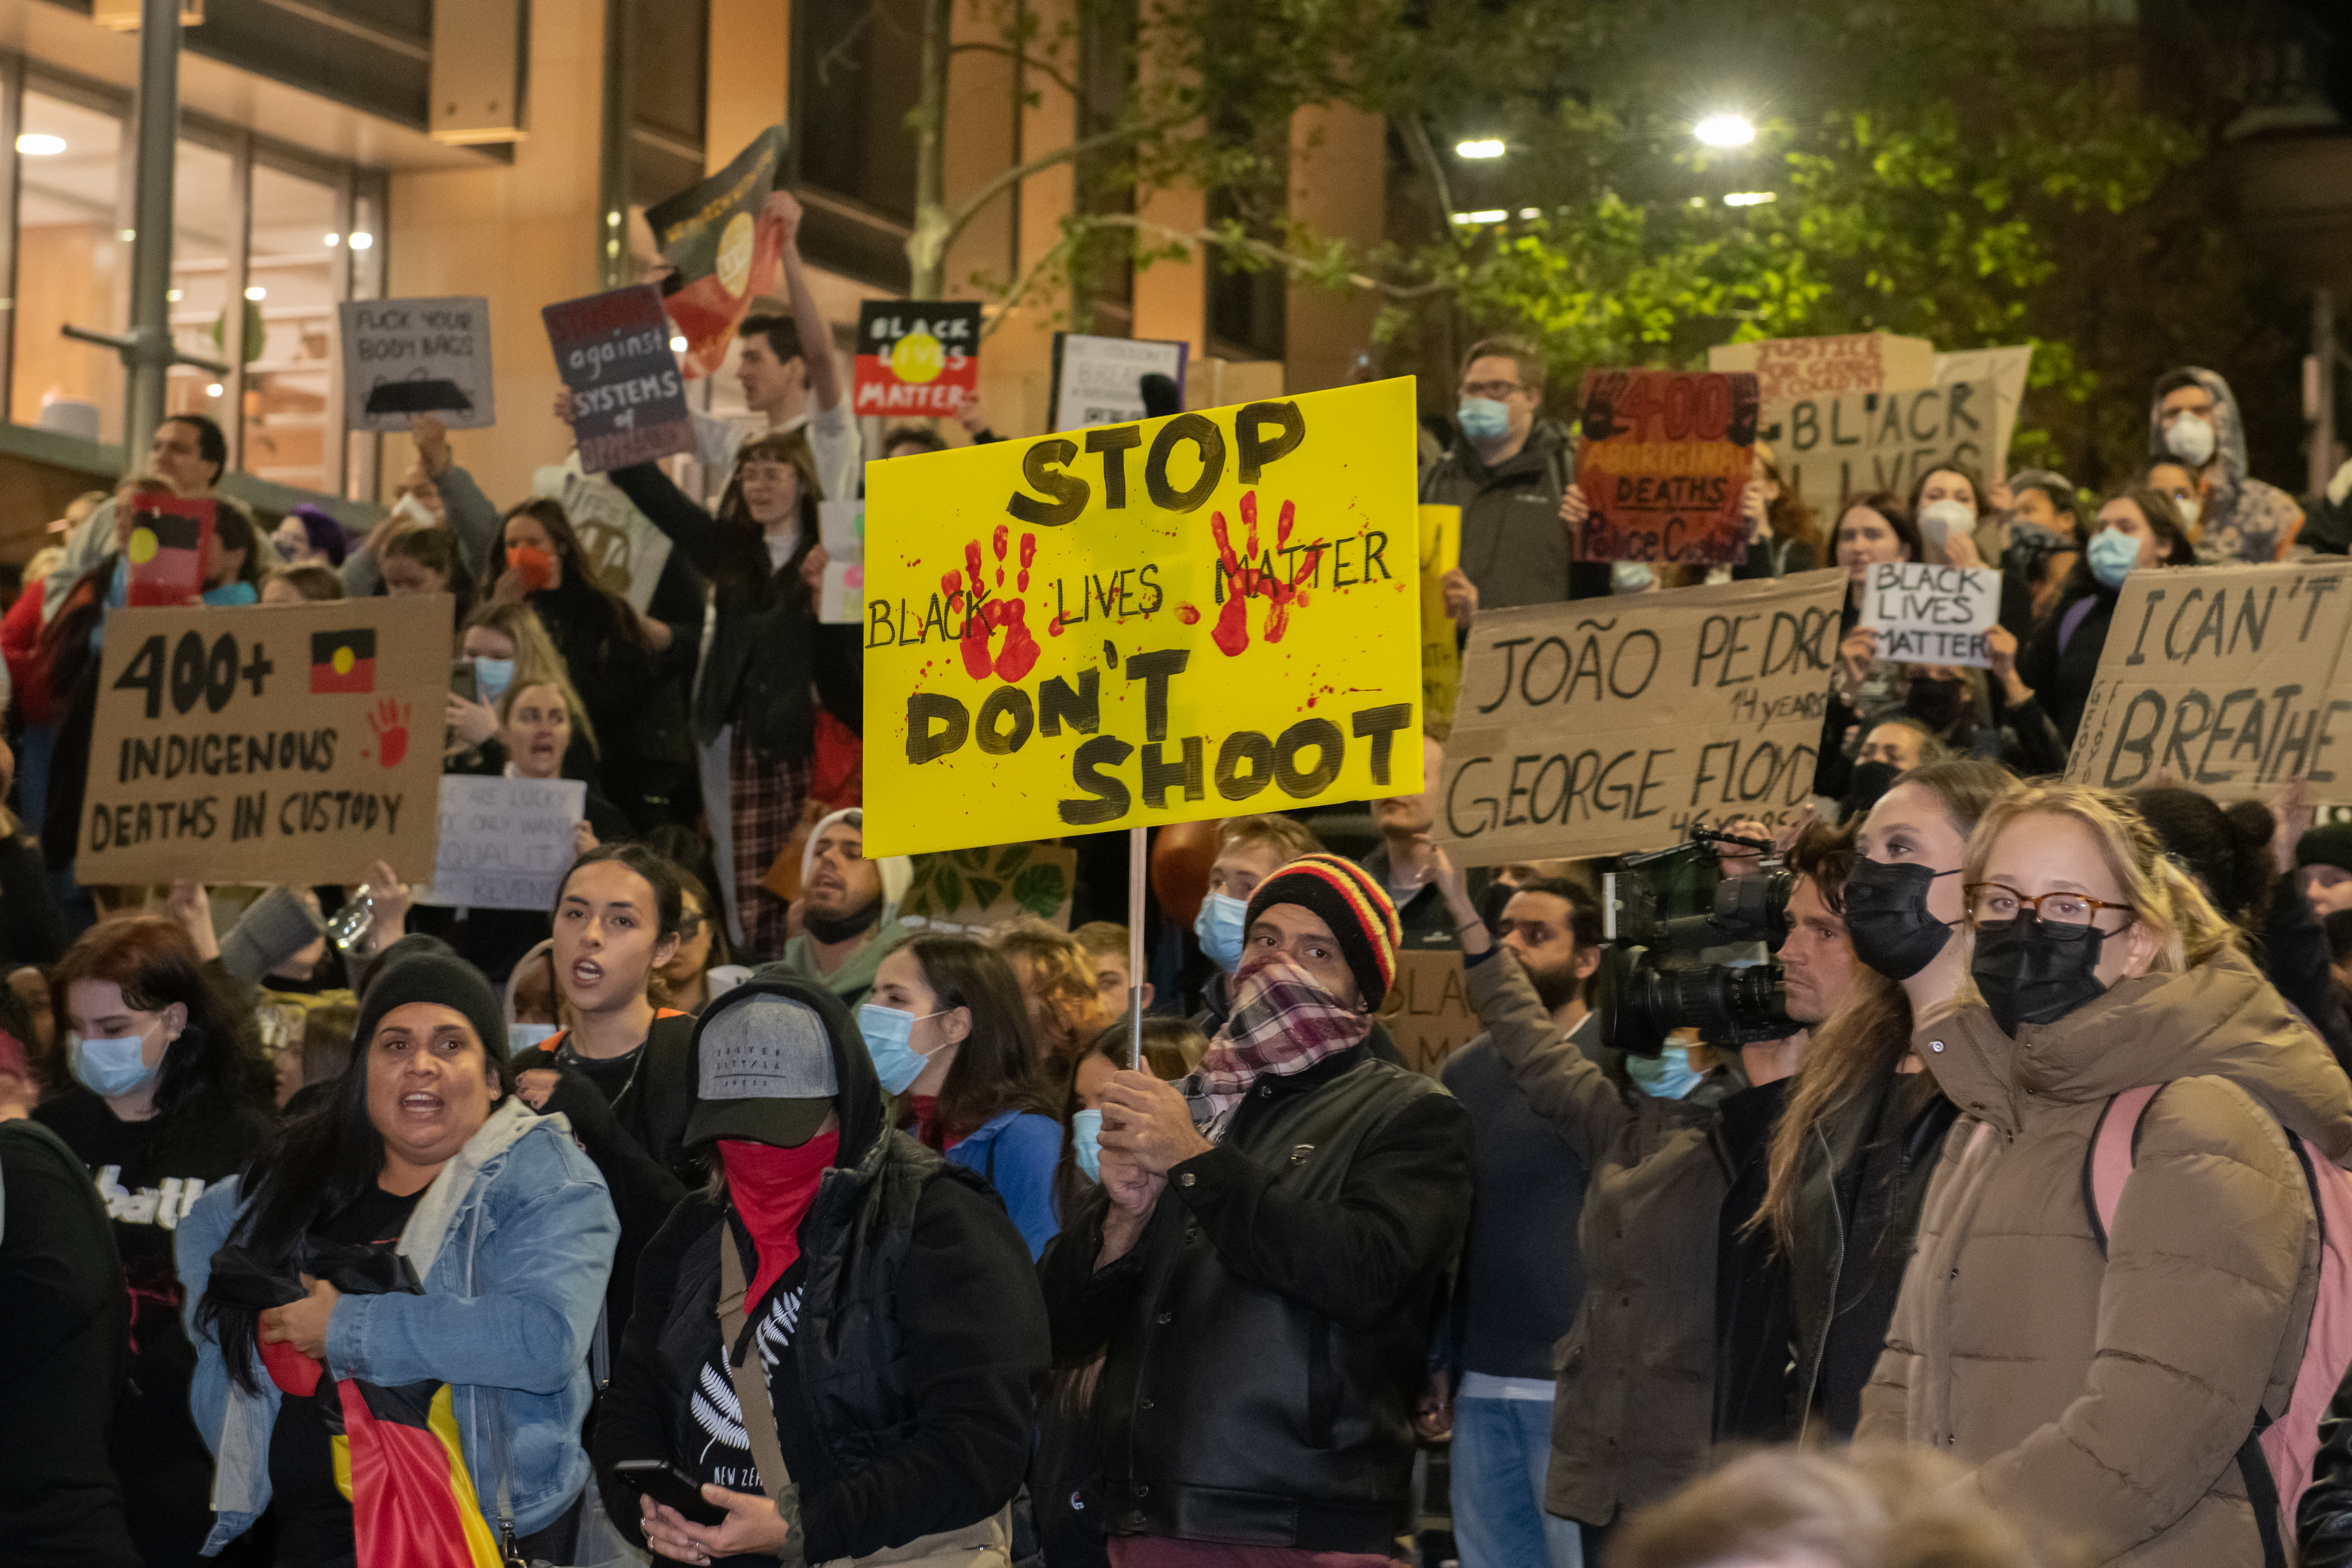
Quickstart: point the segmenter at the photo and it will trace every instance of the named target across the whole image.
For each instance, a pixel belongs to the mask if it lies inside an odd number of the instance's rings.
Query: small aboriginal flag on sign
[[[203,586],[202,569],[207,536],[212,529],[213,503],[210,500],[142,492],[132,497],[131,524],[123,543],[127,561],[126,602],[133,607],[183,605],[195,601]]]
[[[375,631],[372,628],[312,633],[310,689],[312,694],[372,693],[374,689]]]

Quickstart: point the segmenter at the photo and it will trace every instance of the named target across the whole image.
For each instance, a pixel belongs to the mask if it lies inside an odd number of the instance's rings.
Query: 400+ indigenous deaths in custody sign
[[[1421,789],[1418,545],[1412,383],[1400,380],[897,459],[868,468],[865,619],[867,854],[915,853],[1363,799]]]

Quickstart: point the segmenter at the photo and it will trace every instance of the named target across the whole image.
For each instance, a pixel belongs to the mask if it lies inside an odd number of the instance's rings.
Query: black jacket
[[[672,644],[658,653],[614,632],[607,625],[610,605],[588,584],[568,578],[555,588],[529,593],[527,602],[545,626],[587,710],[602,756],[678,764],[693,763],[694,752],[687,720],[687,690],[691,684],[701,634],[700,584],[689,566],[679,563],[675,573],[667,569],[647,613],[670,626]]]
[[[1035,1387],[1047,1364],[1045,1313],[1025,1243],[980,1179],[885,1125],[882,1093],[849,1013],[824,987],[751,981],[712,1004],[698,1026],[759,994],[786,995],[818,1009],[834,1045],[841,1148],[799,1227],[802,1259],[748,1315],[756,1326],[777,1290],[796,1278],[805,1282],[796,1327],[769,1376],[781,1447],[797,1487],[808,1562],[861,1555],[988,1518],[1013,1497],[1028,1462]],[[594,1433],[596,1469],[607,1510],[633,1541],[641,1541],[636,1497],[612,1474],[619,1460],[655,1458],[690,1466],[709,1439],[691,1410],[720,1338],[716,1311],[721,1241],[744,1247],[747,1279],[752,1271],[749,1245],[730,1209],[699,1194],[684,1201],[640,1258],[637,1297]]]
[[[1265,1076],[1234,1116],[1220,1146],[1178,1165],[1135,1248],[1097,1273],[1107,1196],[1089,1194],[1040,1261],[1059,1366],[1076,1366],[1107,1348],[1095,1405],[1107,1455],[1098,1493],[1110,1532],[1323,1551],[1388,1553],[1408,1523],[1413,1407],[1427,1381],[1431,1331],[1470,1216],[1468,1114],[1433,1082],[1376,1060],[1360,1046],[1290,1077]]]
[[[9,1345],[8,1370],[0,1373],[0,1534],[10,1563],[81,1568],[135,1568],[139,1563],[109,1449],[110,1426],[126,1369],[131,1306],[107,1211],[81,1163],[50,1130],[30,1121],[0,1122],[0,1341]]]
[[[2326,1045],[2339,1065],[2352,1074],[2352,1020],[2348,1020],[2341,989],[2336,985],[2330,965],[2330,949],[2324,926],[2313,909],[2297,871],[2289,871],[2277,879],[2261,937],[2260,967],[2283,997],[2302,1015]]]
[[[828,710],[851,730],[863,731],[861,628],[820,624],[812,596],[799,576],[799,557],[751,581],[726,569],[730,556],[725,525],[681,492],[656,466],[646,464],[616,468],[608,476],[714,584],[716,615],[711,647],[693,703],[692,728],[697,743],[707,745],[731,721],[761,759],[771,762],[798,761],[814,752],[816,689]]]
[[[2296,1505],[2295,1529],[2298,1561],[2302,1568],[2352,1568],[2352,1378],[2339,1390],[2318,1425],[2321,1447],[2315,1456],[2311,1482]]]
[[[1466,437],[1461,437],[1422,476],[1421,500],[1462,508],[1460,567],[1479,589],[1481,611],[1609,595],[1612,577],[1608,563],[1572,563],[1568,535],[1558,515],[1566,487],[1573,481],[1574,457],[1568,430],[1555,421],[1538,419],[1521,451],[1490,469]]]
[[[2096,586],[2091,592],[2096,602],[2086,611],[2060,647],[2061,635],[2068,616],[2084,595],[2075,592],[2053,606],[2018,652],[2017,666],[2020,679],[2036,693],[2063,740],[2072,746],[2091,691],[2119,593]]]

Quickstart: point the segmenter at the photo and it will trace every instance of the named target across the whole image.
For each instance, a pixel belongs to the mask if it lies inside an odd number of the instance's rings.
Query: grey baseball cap
[[[721,997],[694,1033],[697,1097],[683,1139],[688,1148],[723,1138],[745,1140],[795,1148],[815,1136],[835,1109],[839,1085],[831,1037],[818,1009],[793,996],[764,986],[744,994]]]

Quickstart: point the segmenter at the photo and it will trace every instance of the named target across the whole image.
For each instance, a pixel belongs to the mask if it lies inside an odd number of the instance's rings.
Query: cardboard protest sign
[[[1451,1056],[1483,1032],[1483,1022],[1466,996],[1463,954],[1457,950],[1400,949],[1397,953],[1397,973],[1379,1016],[1411,1069],[1434,1079]]]
[[[1939,385],[1960,382],[1990,380],[1995,391],[1995,415],[1983,479],[1988,486],[2008,475],[2008,454],[2027,385],[2033,350],[2030,344],[1936,354],[1934,384]]]
[[[2352,800],[2352,755],[2338,743],[2352,739],[2352,691],[2341,684],[2340,654],[2352,616],[2352,565],[2339,559],[2299,564],[2142,570],[2127,576],[2113,614],[2095,679],[2070,754],[2068,780],[2105,788],[2129,789],[2152,784],[2167,769],[2174,783],[2223,800],[2264,797],[2279,782],[2302,772],[2318,800]]]
[[[1709,349],[1708,368],[1717,373],[1748,372],[1757,375],[1760,403],[1768,406],[1803,398],[1836,397],[1847,393],[1905,390],[1929,385],[1944,378],[1935,374],[1936,352],[1929,340],[1871,332],[1809,338],[1764,340],[1719,345]]]
[[[1025,914],[1067,931],[1075,896],[1076,850],[1041,843],[1018,843],[950,851],[920,858],[898,915],[903,924],[915,929],[975,936]]]
[[[1591,857],[1670,845],[1693,827],[1751,817],[1774,826],[1807,816],[1847,578],[1842,571],[1818,570],[1787,577],[1482,613],[1470,634],[1454,731],[1448,742],[1435,834],[1460,863]]]
[[[197,602],[202,593],[204,567],[212,549],[216,525],[215,501],[209,497],[184,497],[166,491],[141,490],[130,498],[131,523],[124,543],[126,603],[132,607],[183,606]]]
[[[1887,393],[1853,393],[1833,397],[1800,399],[1765,407],[1761,437],[1771,443],[1782,476],[1808,502],[1822,508],[1838,507],[1850,496],[1882,489],[1906,496],[1916,479],[1936,468],[1955,462],[1984,474],[1994,458],[1998,396],[1993,380],[1978,379]]]
[[[385,859],[405,879],[422,881],[433,869],[452,609],[449,596],[437,594],[231,610],[194,607],[117,610],[109,614],[75,874],[92,886],[173,879],[298,884],[352,881],[374,859]]]
[[[1420,562],[1423,688],[1423,709],[1433,723],[1450,722],[1458,689],[1461,664],[1455,624],[1446,611],[1443,578],[1458,566],[1461,534],[1461,507],[1423,503],[1418,510],[1421,522],[1421,557]]]
[[[496,423],[488,300],[478,296],[344,301],[339,307],[345,389],[345,422],[350,428],[375,431],[407,430],[417,415],[431,415],[451,428],[483,428]]]
[[[1419,789],[1420,607],[1411,381],[1402,379],[1057,436],[991,444],[869,466],[866,511],[865,802],[868,855],[909,853],[1365,799]]]
[[[1878,658],[1903,662],[1989,668],[1990,660],[1986,634],[1999,617],[2001,574],[1994,568],[1966,568],[1906,562],[1879,563],[1870,567],[1857,626],[1878,631]]]
[[[1746,560],[1748,530],[1741,512],[1742,493],[1751,470],[1759,406],[1752,375],[1633,370],[1586,372],[1580,399],[1583,442],[1577,454],[1578,481],[1592,510],[1577,538],[1578,560],[1720,564]]]
[[[590,569],[602,585],[625,598],[641,614],[646,611],[673,547],[672,542],[607,479],[581,471],[576,452],[562,465],[542,466],[533,476],[532,495],[560,501],[572,523]]]
[[[726,168],[646,210],[646,218],[662,255],[677,269],[665,286],[667,314],[688,342],[683,368],[689,379],[711,374],[724,363],[731,338],[754,297],[769,287],[782,262],[782,226],[761,216],[768,196],[778,185],[786,146],[786,132],[781,125],[766,128]]]
[[[593,474],[692,449],[694,442],[683,383],[656,289],[647,283],[544,307],[542,314],[562,380],[573,395],[573,427],[581,469]]]
[[[982,313],[979,302],[866,301],[861,302],[854,374],[853,413],[880,416],[951,416],[977,390],[977,363]]]
[[[415,902],[451,907],[551,910],[561,879],[574,860],[574,824],[584,816],[585,783],[574,780],[445,774],[440,783],[438,841],[430,886],[416,891]]]
[[[1055,334],[1050,403],[1053,429],[1063,430],[1139,420],[1148,414],[1140,391],[1141,378],[1154,374],[1168,376],[1180,390],[1183,386],[1189,347],[1185,342],[1114,338],[1058,331]]]

